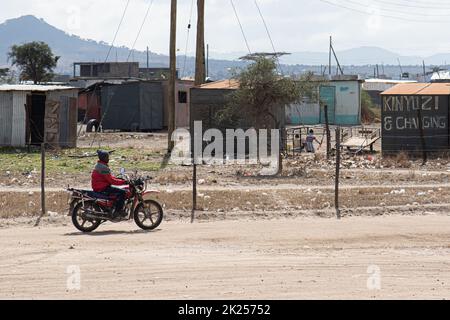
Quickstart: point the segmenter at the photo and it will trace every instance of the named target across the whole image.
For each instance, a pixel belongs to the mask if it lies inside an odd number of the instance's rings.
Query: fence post
[[[330,158],[331,152],[331,135],[329,126],[328,107],[329,106],[325,105],[324,108],[325,123],[326,127],[327,143],[327,160],[331,159]]]
[[[335,204],[337,219],[341,219],[341,216],[339,204],[339,186],[340,170],[341,150],[341,131],[340,127],[337,127],[336,130],[336,168],[335,189]]]
[[[426,165],[427,161],[427,156],[426,143],[424,134],[423,121],[421,109],[419,107],[418,112],[418,118],[420,135],[422,151],[423,162],[422,166]]]
[[[197,166],[195,157],[193,157],[193,202],[192,206],[191,223],[194,223],[195,217],[195,212],[197,209]]]
[[[37,227],[40,223],[41,218],[46,214],[46,206],[45,185],[45,173],[46,169],[45,156],[46,156],[45,143],[42,143],[41,146],[41,214],[37,221],[36,222],[35,227]]]

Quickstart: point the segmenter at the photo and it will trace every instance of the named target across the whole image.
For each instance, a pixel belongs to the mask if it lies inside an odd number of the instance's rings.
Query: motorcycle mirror
[[[124,168],[120,168],[120,174],[123,175],[126,173],[125,169]]]

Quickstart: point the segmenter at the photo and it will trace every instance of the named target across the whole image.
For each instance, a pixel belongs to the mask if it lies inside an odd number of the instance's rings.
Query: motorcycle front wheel
[[[97,212],[102,211],[94,201],[84,201],[84,206],[82,202],[81,202],[76,205],[72,212],[72,221],[74,226],[80,231],[85,233],[89,233],[94,231],[100,226],[101,222],[100,220],[97,220],[86,217],[86,214],[92,212]]]
[[[153,230],[157,228],[161,224],[163,220],[163,210],[160,204],[153,200],[147,200],[137,206],[134,212],[134,218],[135,222],[141,229],[146,230]]]

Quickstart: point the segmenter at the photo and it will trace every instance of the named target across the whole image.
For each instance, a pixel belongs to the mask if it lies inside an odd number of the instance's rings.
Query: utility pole
[[[424,79],[423,82],[427,81],[426,80],[426,69],[425,62],[423,59],[423,75]]]
[[[331,62],[332,56],[331,58],[332,52],[331,53],[332,49],[332,36],[330,36],[329,54],[329,74],[331,79],[332,70],[331,69],[332,65],[331,67]]]
[[[171,153],[174,147],[174,143],[172,140],[172,136],[175,129],[175,101],[176,79],[177,75],[176,62],[176,48],[177,14],[177,0],[171,0],[171,16],[170,39],[170,73],[168,89],[168,149],[168,153]]]
[[[195,84],[195,87],[205,83],[206,78],[205,63],[205,49],[204,28],[204,24],[205,0],[197,0],[198,19],[197,24],[197,32],[196,55]],[[192,206],[191,223],[193,223],[195,219],[195,213],[197,209],[197,163],[198,159],[196,158],[195,149],[195,141],[194,134],[192,134],[192,138],[194,139],[194,143],[191,143],[191,148],[193,164],[193,199]],[[191,125],[193,125],[194,121],[191,121]],[[190,132],[193,132],[192,127]],[[191,116],[192,118],[192,111]]]
[[[147,45],[147,73],[146,71],[147,75],[147,81],[149,78],[150,73],[149,66],[149,48]]]
[[[207,44],[206,49],[207,47],[206,52],[206,78],[209,78],[209,44]]]
[[[195,85],[198,86],[205,83],[206,78],[205,63],[205,50],[204,27],[205,0],[197,0],[198,17],[197,26],[197,33],[196,56],[196,62],[195,81]]]

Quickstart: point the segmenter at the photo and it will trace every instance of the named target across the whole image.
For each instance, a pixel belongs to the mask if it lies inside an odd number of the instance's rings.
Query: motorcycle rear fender
[[[143,198],[146,199],[147,199],[152,195],[160,194],[161,192],[157,190],[148,190],[143,193]]]

